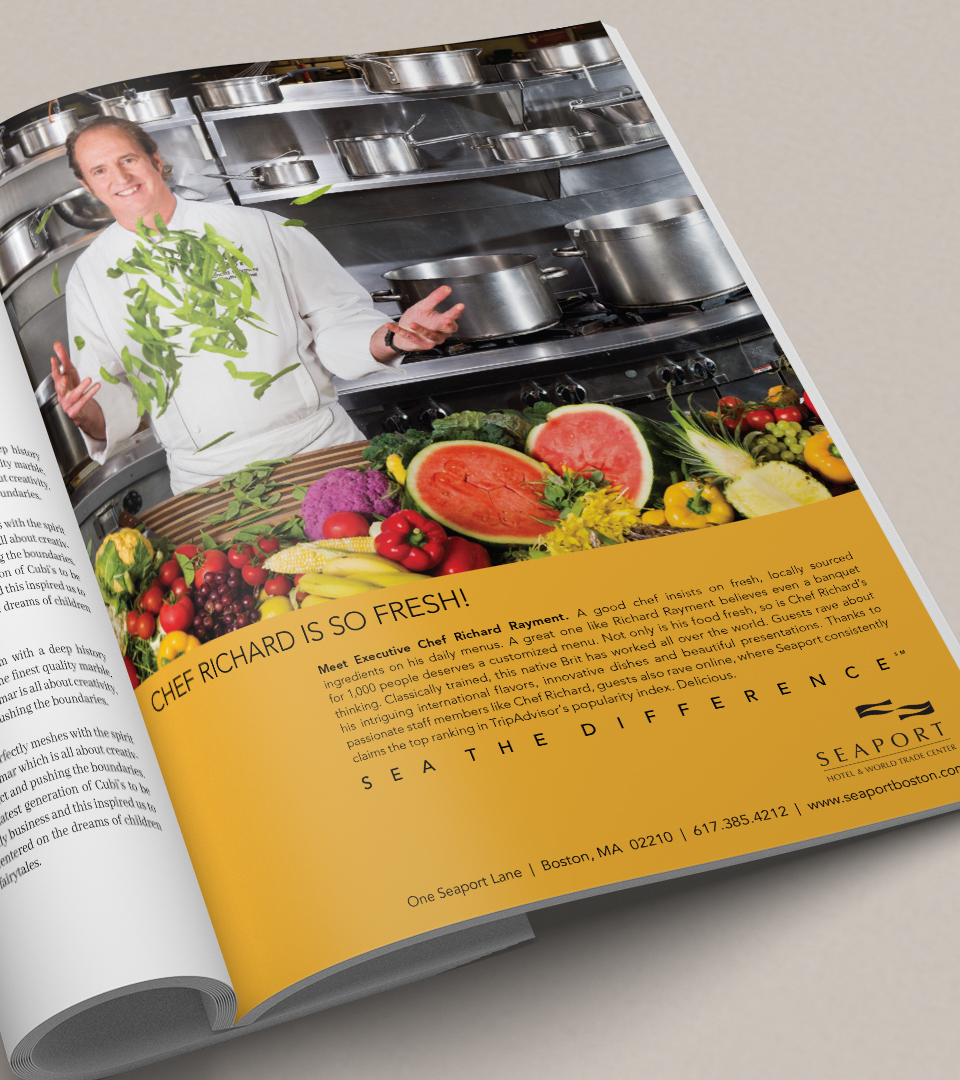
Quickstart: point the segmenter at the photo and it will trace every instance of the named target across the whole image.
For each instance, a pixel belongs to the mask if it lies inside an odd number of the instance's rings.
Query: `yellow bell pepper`
[[[666,523],[671,526],[679,528],[703,528],[709,525],[720,525],[733,521],[735,515],[733,509],[716,486],[706,484],[697,480],[688,480],[669,486],[664,495],[664,504]]]
[[[198,638],[183,631],[173,631],[163,637],[159,645],[157,654],[159,667],[163,667],[184,653],[200,646],[200,642]]]
[[[652,509],[644,511],[641,515],[641,523],[654,526],[664,526],[666,523],[666,515],[664,509]]]
[[[848,484],[853,482],[854,477],[828,432],[822,431],[812,436],[804,445],[803,454],[805,463],[818,472],[825,478],[837,484]]]
[[[395,453],[389,455],[386,459],[385,465],[390,476],[400,485],[404,485],[406,477],[406,470],[403,465],[399,454]]]

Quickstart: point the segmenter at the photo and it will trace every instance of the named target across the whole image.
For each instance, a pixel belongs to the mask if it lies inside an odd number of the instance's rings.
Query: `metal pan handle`
[[[496,151],[496,146],[492,143],[475,143],[472,148],[479,150],[487,150]]]
[[[571,247],[569,248],[558,248],[552,249],[552,254],[556,256],[565,257],[585,257],[586,253],[575,247]]]
[[[261,80],[262,84],[266,85],[299,75],[319,71],[324,71],[335,70],[332,65],[318,65],[307,67],[294,69],[279,76],[265,77]]]
[[[343,59],[345,66],[353,67],[364,73],[363,63],[372,63],[386,68],[390,81],[395,84],[400,84],[400,78],[392,64],[381,58],[363,54],[359,54],[352,57]]]
[[[408,138],[408,142],[415,147],[425,146],[471,138],[476,137],[486,137],[486,133],[480,132],[467,132],[454,135],[424,140],[417,140],[412,138]]]
[[[400,301],[401,297],[390,290],[381,290],[372,292],[371,295],[372,300],[377,303],[383,303],[395,301]]]
[[[540,271],[541,280],[548,280],[567,276],[569,273],[569,269],[553,267],[551,268],[545,268]]]

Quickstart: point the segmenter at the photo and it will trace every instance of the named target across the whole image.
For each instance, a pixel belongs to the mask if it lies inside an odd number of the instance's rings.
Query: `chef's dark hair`
[[[86,121],[79,127],[70,133],[66,142],[66,150],[68,163],[75,176],[81,181],[85,179],[78,163],[75,149],[77,141],[85,132],[105,128],[111,128],[127,134],[150,158],[159,153],[157,142],[138,124],[129,120],[113,116],[97,116]],[[161,177],[166,181],[172,174],[172,166],[166,163],[161,163]]]

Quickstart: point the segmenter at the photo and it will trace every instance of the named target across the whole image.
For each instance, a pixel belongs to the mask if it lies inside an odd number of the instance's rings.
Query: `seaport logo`
[[[904,720],[917,716],[924,716],[934,713],[934,708],[930,701],[917,704],[906,704],[893,707],[891,698],[881,702],[864,704],[856,707],[856,711],[859,718],[897,713],[900,720]]]

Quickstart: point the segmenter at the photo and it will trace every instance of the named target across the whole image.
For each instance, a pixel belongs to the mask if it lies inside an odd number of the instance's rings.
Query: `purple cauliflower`
[[[400,510],[399,503],[387,497],[391,484],[387,476],[373,469],[357,470],[346,468],[333,469],[312,484],[305,495],[301,509],[306,536],[310,540],[323,540],[323,524],[327,517],[335,512],[352,511],[368,516],[373,515],[388,516]]]

